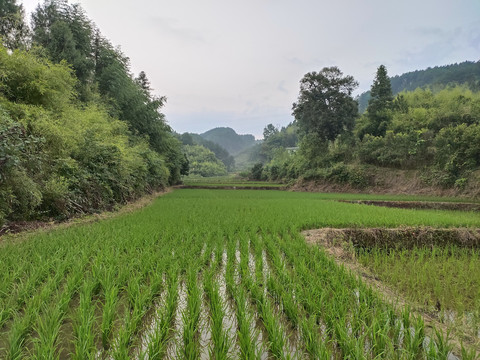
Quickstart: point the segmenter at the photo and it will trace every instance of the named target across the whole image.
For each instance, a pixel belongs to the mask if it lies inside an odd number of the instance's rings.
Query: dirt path
[[[374,273],[356,261],[354,253],[352,248],[352,244],[344,240],[346,229],[324,228],[320,229],[308,230],[301,232],[308,244],[319,246],[329,255],[335,260],[338,265],[343,266],[370,286],[387,302],[392,304],[396,309],[400,309],[409,306],[416,316],[420,316],[424,319],[425,326],[431,330],[434,328],[442,332],[444,335],[449,334],[449,339],[453,347],[453,351],[456,355],[461,353],[461,345],[462,343],[475,350],[478,357],[480,354],[480,345],[479,340],[464,336],[454,331],[440,320],[439,313],[428,310],[418,304],[415,304],[408,300],[400,293],[380,280]],[[371,229],[364,229],[367,231]]]

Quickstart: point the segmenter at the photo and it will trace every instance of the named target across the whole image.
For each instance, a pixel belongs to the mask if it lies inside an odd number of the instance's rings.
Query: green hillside
[[[480,61],[474,62],[470,61],[466,61],[461,63],[434,67],[423,70],[417,70],[399,75],[390,78],[392,90],[394,95],[403,91],[412,91],[418,88],[428,87],[439,90],[448,85],[465,85],[469,88],[474,91],[480,90]],[[359,108],[359,112],[362,113],[366,110],[370,96],[370,90],[361,94],[358,98]]]
[[[231,155],[235,155],[252,146],[256,143],[254,136],[250,134],[240,135],[236,133],[233,129],[226,127],[219,127],[210,130],[200,135],[204,139],[211,141],[219,145],[228,151]]]

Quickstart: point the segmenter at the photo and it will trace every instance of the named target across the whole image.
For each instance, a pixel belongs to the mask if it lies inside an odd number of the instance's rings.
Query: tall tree
[[[300,93],[298,98],[298,102],[293,104],[293,113],[300,129],[305,134],[313,135],[323,141],[334,141],[341,134],[345,132],[350,132],[353,128],[355,120],[358,114],[358,106],[356,101],[352,97],[352,92],[359,85],[352,76],[344,76],[338,67],[325,67],[319,73],[315,72],[307,73],[300,82]]]
[[[5,47],[11,50],[20,48],[26,45],[26,39],[28,35],[28,28],[24,20],[24,10],[22,5],[17,5],[17,0],[0,0],[0,37],[2,38],[2,42]]]
[[[376,76],[371,88],[371,98],[369,99],[366,116],[366,121],[364,127],[361,129],[359,134],[361,139],[366,134],[370,134],[374,136],[384,136],[392,115],[390,110],[392,109],[393,99],[391,84],[389,77],[388,77],[386,68],[384,65],[380,65],[377,70]]]
[[[46,0],[43,5],[39,5],[33,13],[32,18],[33,35],[32,38],[34,44],[40,45],[46,49],[48,55],[52,61],[57,62],[64,60],[71,64],[79,81],[77,89],[82,100],[87,100],[90,93],[93,82],[94,68],[95,67],[93,49],[94,35],[94,26],[88,18],[82,8],[78,4],[70,5],[64,0]]]
[[[279,131],[273,124],[269,124],[264,128],[263,133],[264,141],[266,141],[269,137],[274,135],[278,133]]]

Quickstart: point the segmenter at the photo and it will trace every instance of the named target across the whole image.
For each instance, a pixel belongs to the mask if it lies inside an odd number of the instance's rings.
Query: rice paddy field
[[[253,181],[245,179],[236,176],[230,175],[225,176],[221,176],[205,178],[205,177],[188,176],[183,178],[183,187],[190,188],[224,188],[229,189],[233,188],[240,189],[277,189],[277,190],[285,188],[287,186],[285,184],[263,181]]]
[[[442,228],[459,227],[480,228],[479,212],[401,209],[342,203],[330,195],[279,191],[182,189],[161,196],[151,205],[132,213],[86,225],[76,226],[25,236],[0,238],[0,359],[343,359],[418,359],[477,358],[475,346],[454,346],[447,332],[430,326],[408,306],[400,306],[387,300],[359,277],[334,261],[321,247],[308,244],[301,234],[302,230],[320,228],[426,226]],[[473,289],[471,301],[455,302],[455,292],[441,299],[442,306],[470,313],[478,310],[478,274],[480,269],[478,250],[439,249],[434,258],[451,265],[461,279],[477,274],[468,284],[454,278],[453,282]],[[402,271],[412,265],[407,254],[371,250],[357,253],[359,261],[373,266],[389,282],[402,284],[422,270]],[[435,288],[424,292],[431,294],[420,300],[435,304]],[[413,256],[428,260],[433,256],[425,249]],[[413,301],[418,301],[422,291],[409,293]],[[428,266],[432,279],[439,270]],[[390,278],[391,274],[400,274],[400,278]],[[419,264],[436,263],[422,260]],[[425,289],[430,285],[419,283]]]

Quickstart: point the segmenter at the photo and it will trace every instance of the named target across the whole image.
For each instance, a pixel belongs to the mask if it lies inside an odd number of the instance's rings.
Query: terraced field
[[[385,301],[368,285],[345,268],[340,266],[320,248],[306,243],[300,231],[314,228],[426,226],[439,227],[480,227],[479,213],[385,208],[332,201],[322,194],[291,193],[279,191],[229,190],[197,190],[183,189],[159,197],[152,205],[133,213],[88,225],[72,227],[25,237],[4,238],[0,244],[0,358],[71,359],[229,359],[305,358],[320,359],[438,359],[447,358],[452,351],[446,333],[429,327],[407,307],[398,307]],[[463,358],[475,358],[475,353],[464,349]]]

